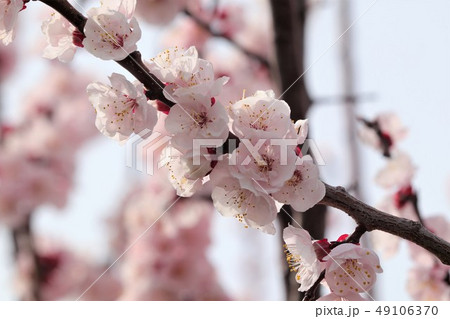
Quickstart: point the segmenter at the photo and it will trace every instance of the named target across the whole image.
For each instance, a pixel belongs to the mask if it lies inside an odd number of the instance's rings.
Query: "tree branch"
[[[30,218],[28,218],[23,225],[12,229],[12,234],[14,246],[14,253],[17,259],[21,253],[28,256],[33,263],[33,272],[31,278],[30,287],[30,291],[27,291],[25,295],[21,296],[22,300],[40,300],[41,269],[40,268],[39,258],[36,251],[32,234],[30,222]]]
[[[318,299],[318,289],[322,280],[325,278],[326,271],[324,270],[323,270],[320,275],[319,277],[310,289],[307,290],[304,295],[303,301],[314,301]]]
[[[319,203],[339,209],[346,213],[356,221],[360,225],[365,227],[369,231],[378,230],[386,232],[410,241],[420,246],[436,256],[443,264],[450,265],[450,244],[437,236],[424,227],[421,223],[403,218],[397,217],[380,211],[364,203],[352,196],[342,187],[334,187],[326,184],[326,194],[324,199]]]
[[[164,84],[152,74],[149,71],[143,62],[139,50],[131,53],[124,59],[116,62],[127,70],[141,82],[148,91],[146,94],[147,98],[154,100],[158,100],[170,106],[174,105],[174,103],[166,98],[163,93]],[[87,19],[66,0],[33,0],[35,1],[39,1],[51,7],[58,12],[73,25],[84,35],[84,29]]]
[[[312,102],[306,87],[304,75],[305,34],[307,9],[305,0],[271,0],[271,4],[274,28],[276,53],[278,70],[279,84],[280,89],[283,93],[282,98],[291,106],[291,117],[295,120],[307,118],[307,114]],[[326,207],[322,205],[317,205],[301,215],[301,221],[302,227],[308,231],[313,238],[324,238]],[[285,277],[290,279],[290,287],[288,284],[286,291],[288,296],[288,300],[297,300],[302,299],[302,295],[297,290],[298,285],[293,274],[286,273]],[[283,214],[279,214],[282,228],[286,227],[290,219],[282,218]],[[291,209],[291,216],[295,217],[300,214]]]
[[[202,20],[193,13],[186,8],[183,12],[194,21],[203,29],[208,32],[211,36],[225,39],[231,44],[243,53],[252,59],[256,60],[267,68],[269,68],[270,64],[268,60],[264,57],[253,52],[244,47],[233,39],[233,38],[226,34],[220,33],[213,30],[207,22]]]

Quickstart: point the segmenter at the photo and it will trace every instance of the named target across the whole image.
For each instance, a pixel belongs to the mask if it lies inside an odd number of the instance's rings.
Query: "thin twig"
[[[347,214],[351,217],[360,225],[364,226],[368,231],[379,230],[386,232],[410,241],[422,247],[439,258],[442,263],[450,266],[450,243],[437,236],[424,227],[421,223],[407,219],[394,216],[380,211],[362,202],[351,195],[342,187],[334,187],[326,184],[326,194],[324,198],[320,203],[326,205],[339,209]]]
[[[32,270],[30,286],[30,291],[25,292],[25,294],[20,297],[24,300],[40,300],[41,271],[40,267],[39,258],[35,248],[33,235],[32,234],[30,222],[30,218],[26,218],[28,219],[21,225],[12,229],[12,235],[14,246],[14,252],[16,259],[19,258],[19,255],[23,254],[32,261],[33,266]]]
[[[211,28],[208,22],[204,21],[186,8],[183,12],[195,22],[203,29],[208,32],[211,36],[225,39],[231,44],[250,58],[257,61],[267,68],[269,68],[270,64],[268,60],[264,57],[247,49],[233,39],[233,38],[226,34],[222,33],[216,31]]]
[[[318,296],[317,291],[319,287],[321,282],[325,277],[326,272],[327,271],[323,270],[320,275],[319,277],[310,289],[307,290],[304,295],[303,301],[314,301],[318,299]]]

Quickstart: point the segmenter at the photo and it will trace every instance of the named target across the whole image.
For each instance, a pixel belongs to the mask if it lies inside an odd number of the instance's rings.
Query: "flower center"
[[[258,165],[259,170],[260,171],[258,172],[265,173],[269,172],[273,170],[273,167],[274,159],[270,158],[267,154],[262,154],[259,159],[256,160],[256,164]]]
[[[208,122],[212,122],[208,117],[206,112],[199,112],[201,113],[194,112],[196,113],[192,113],[191,115],[195,122],[196,126],[202,128],[207,125]]]
[[[287,181],[287,185],[293,187],[297,186],[297,185],[303,181],[303,178],[301,172],[298,170],[296,170],[290,180]]]

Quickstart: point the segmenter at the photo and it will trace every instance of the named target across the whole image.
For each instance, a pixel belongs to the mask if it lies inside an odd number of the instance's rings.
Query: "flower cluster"
[[[137,50],[136,44],[141,37],[141,31],[138,23],[134,15],[136,4],[136,0],[112,0],[101,2],[101,6],[96,8],[92,8],[87,12],[88,18],[83,30],[78,30],[73,26],[63,17],[58,13],[52,13],[51,17],[43,23],[42,30],[45,36],[48,44],[44,52],[44,57],[51,59],[57,58],[63,62],[70,62],[73,58],[77,47],[83,47],[90,53],[99,58],[106,60],[123,60],[131,53]]]
[[[85,141],[96,133],[95,128],[92,124],[94,115],[86,108],[88,106],[85,87],[89,80],[81,76],[74,78],[72,71],[63,66],[55,67],[46,76],[47,81],[26,95],[24,106],[25,120],[19,123],[1,126],[0,151],[2,155],[0,159],[0,219],[12,227],[21,225],[36,208],[44,204],[51,204],[60,208],[64,206],[73,182],[73,178],[76,152]]]
[[[301,154],[300,147],[305,141],[308,129],[307,121],[301,120],[293,123],[290,117],[290,109],[286,102],[276,99],[273,91],[260,91],[225,108],[220,101],[221,88],[229,81],[227,77],[215,78],[212,64],[198,57],[198,51],[193,47],[186,49],[175,47],[164,51],[146,63],[150,72],[165,84],[163,92],[167,99],[175,104],[171,107],[161,107],[161,102],[151,104],[146,101],[142,85],[133,85],[122,76],[115,74],[111,75],[111,85],[95,83],[88,86],[88,93],[97,113],[96,125],[103,134],[121,141],[127,140],[131,134],[152,131],[156,122],[156,109],[163,110],[168,114],[164,125],[171,139],[166,151],[170,180],[176,189],[179,196],[191,196],[208,182],[213,185],[212,196],[216,209],[225,216],[233,216],[246,225],[274,233],[273,222],[282,204],[289,204],[299,211],[306,211],[322,199],[325,193],[325,187],[319,179],[318,170],[310,156]],[[227,140],[230,130],[240,141],[240,145],[229,154],[222,154],[219,149]]]
[[[173,201],[176,197],[174,190],[164,175],[159,174],[151,177],[146,184],[132,191],[123,206],[118,223],[119,229],[123,229],[118,241],[117,254],[121,254],[130,243],[136,242],[124,258],[121,268],[123,290],[120,297],[121,300],[227,300],[228,298],[222,289],[216,276],[214,269],[207,256],[207,250],[210,244],[210,222],[213,211],[212,205],[203,199],[178,200],[175,204]],[[135,242],[136,238],[146,231],[151,224],[151,229],[141,240]]]
[[[308,130],[306,121],[291,122],[289,106],[283,101],[275,98],[274,91],[258,91],[253,95],[231,103],[226,107],[222,104],[220,95],[229,78],[225,76],[216,79],[212,63],[199,57],[195,47],[188,48],[174,47],[162,52],[145,63],[149,72],[164,83],[163,93],[166,98],[175,104],[170,108],[159,101],[146,101],[145,88],[141,83],[131,83],[122,75],[112,73],[109,84],[93,83],[88,86],[89,99],[96,111],[96,127],[105,135],[124,143],[134,134],[144,136],[153,130],[158,120],[157,109],[169,115],[164,120],[164,126],[172,140],[163,154],[168,155],[169,178],[180,196],[191,196],[208,182],[212,185],[212,197],[216,208],[225,216],[233,216],[247,225],[273,234],[274,230],[273,222],[282,204],[288,204],[298,211],[305,211],[320,201],[325,193],[325,187],[319,179],[318,170],[311,157],[301,153],[300,146],[304,143]],[[45,52],[46,57],[68,61],[72,59],[77,46],[83,46],[92,54],[103,59],[122,60],[136,49],[136,43],[140,37],[140,28],[134,16],[136,0],[116,0],[101,3],[99,8],[91,8],[82,34],[56,13],[41,27],[49,42]],[[226,142],[230,131],[241,141],[237,149],[229,149],[223,154],[218,148]],[[217,12],[223,24],[217,27],[230,31],[229,18],[225,9]],[[163,4],[153,1],[151,5],[157,6]],[[185,5],[181,0],[177,4]]]
[[[27,300],[34,297],[27,295],[34,290],[31,289],[33,281],[36,280],[35,257],[39,268],[39,296],[41,300],[55,301],[56,300],[74,300],[82,296],[81,300],[105,300],[109,301],[117,299],[121,291],[121,287],[118,279],[113,276],[111,272],[102,274],[105,265],[93,261],[87,256],[86,252],[78,252],[72,247],[61,244],[59,240],[55,240],[55,238],[39,237],[36,241],[36,257],[23,250],[19,251],[17,258],[17,267],[15,285],[20,296]],[[97,279],[101,274],[102,280],[98,282],[91,289],[81,296],[88,286]]]
[[[318,241],[312,241],[309,233],[305,230],[289,226],[284,229],[283,236],[285,243],[286,253],[288,262],[292,271],[296,271],[296,281],[300,284],[299,291],[305,292],[311,288],[320,278],[323,271],[325,272],[324,281],[331,291],[329,295],[323,296],[320,300],[363,300],[362,293],[367,293],[373,286],[376,280],[376,274],[382,272],[378,256],[371,250],[362,247],[358,244],[342,242],[334,242],[334,249],[326,239]]]

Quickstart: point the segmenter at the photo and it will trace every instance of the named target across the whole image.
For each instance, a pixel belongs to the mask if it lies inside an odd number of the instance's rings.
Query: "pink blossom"
[[[274,200],[266,193],[249,189],[243,188],[240,183],[239,179],[230,176],[229,169],[225,159],[217,164],[211,175],[211,180],[215,185],[211,196],[215,207],[224,217],[233,217],[246,226],[258,229],[271,234],[275,234],[275,229],[272,223],[276,218],[278,210]]]
[[[232,127],[234,134],[240,138],[284,138],[293,128],[290,116],[290,109],[286,102],[275,99],[275,95],[273,91],[257,91],[253,96],[245,98],[233,104],[230,108],[230,116],[233,121]]]
[[[86,87],[92,79],[89,75],[77,73],[75,75],[73,71],[68,65],[62,64],[52,64],[48,72],[44,75],[46,80],[40,82],[30,91],[25,93],[23,105],[23,113],[25,118],[25,122],[32,121],[37,117],[42,117],[51,118],[52,124],[69,145],[74,149],[96,134],[98,134],[98,130],[95,127],[95,112],[90,108]]]
[[[400,151],[391,153],[391,158],[389,159],[387,164],[383,169],[379,171],[375,179],[376,183],[381,186],[385,188],[399,188],[410,185],[416,169],[411,160],[410,156],[403,152]]]
[[[402,125],[400,118],[396,114],[392,113],[383,113],[378,116],[374,121],[378,126],[383,138],[387,140],[390,148],[394,146],[406,136],[408,130]],[[364,126],[360,129],[359,133],[361,140],[365,143],[380,151],[383,151],[383,146],[378,132],[377,132],[372,128]]]
[[[47,46],[44,51],[44,57],[50,59],[58,58],[62,62],[70,62],[73,58],[75,54],[77,46],[74,43],[73,38],[73,34],[76,29],[73,25],[58,13],[54,12],[48,20],[44,21],[41,28],[47,40]]]
[[[110,79],[111,85],[106,85],[99,82],[91,83],[87,88],[89,99],[96,111],[97,116],[96,121],[96,125],[100,132],[105,135],[121,142],[129,138],[132,133],[143,134],[153,129],[157,121],[157,114],[156,110],[152,105],[148,103],[144,93],[144,88],[142,84],[136,81],[134,84],[130,82],[122,75],[113,73]]]
[[[178,196],[185,197],[190,197],[202,187],[203,176],[212,170],[211,163],[208,159],[201,155],[199,157],[199,165],[194,165],[193,159],[194,157],[192,153],[184,155],[176,149],[171,146],[168,146],[165,151],[167,157],[167,162],[166,166],[168,170],[168,174],[169,180],[176,191]]]
[[[353,293],[361,293],[366,292],[372,288],[376,280],[376,273],[382,272],[378,257],[374,252],[367,248],[363,248],[358,245],[347,243],[338,246],[332,250],[328,256],[324,257],[324,261],[327,261],[325,279],[329,287],[333,293],[339,296],[346,296]]]
[[[14,38],[15,34],[15,29],[14,29],[16,22],[18,14],[23,8],[24,4],[23,0],[0,0],[0,38],[5,46],[6,45],[10,44]]]
[[[55,245],[56,240],[38,238],[37,243],[37,261],[40,267],[39,280],[39,293],[41,299],[50,301],[59,300],[75,299],[79,297],[84,290],[102,274],[103,270],[102,265],[94,264],[86,254],[80,254],[58,244]],[[33,298],[27,295],[32,291],[31,284],[34,279],[35,273],[33,256],[26,251],[21,250],[18,256],[18,265],[16,277],[16,286],[20,295],[26,298]],[[121,288],[117,279],[109,273],[105,273],[99,281],[90,289],[83,296],[82,300],[115,300],[118,296]]]
[[[181,151],[185,151],[193,149],[193,139],[219,139],[223,141],[219,146],[225,141],[229,134],[228,125],[228,117],[225,109],[221,103],[217,101],[211,106],[211,97],[200,95],[188,95],[177,98],[177,103],[171,109],[166,121],[166,128],[173,136],[171,143]]]
[[[293,227],[294,226],[287,226],[283,232],[283,238],[285,242],[287,260],[292,271],[297,271],[296,280],[300,285],[298,290],[304,292],[311,288],[318,279],[323,269],[323,266],[317,258],[310,235],[306,230]]]
[[[279,145],[272,145],[272,141],[262,139],[258,140],[254,139],[252,140],[243,140],[237,149],[232,153],[231,158],[237,164],[230,167],[230,171],[233,176],[239,179],[241,186],[254,192],[269,194],[274,193],[282,189],[285,184],[293,175],[296,168],[295,164],[297,160],[293,147],[283,147]]]
[[[211,37],[210,33],[203,28],[195,21],[188,17],[186,18],[176,22],[174,26],[169,29],[165,34],[163,41],[164,47],[172,47],[176,45],[180,47],[187,47],[194,46],[201,51],[202,49],[210,38]]]
[[[198,53],[194,46],[186,50],[182,48],[175,47],[166,50],[160,53],[154,58],[149,61],[147,65],[151,73],[156,75],[161,81],[168,84],[164,89],[164,93],[167,98],[177,103],[180,96],[192,94],[198,94],[211,97],[217,96],[221,91],[224,84],[229,80],[226,76],[215,80],[212,63],[198,58]]]
[[[141,0],[137,2],[138,8],[137,12],[143,18],[150,23],[155,24],[161,24],[161,25],[169,23],[185,6],[188,0]]]
[[[129,11],[129,6],[121,7],[122,12],[114,10],[107,6],[103,6],[99,8],[93,8],[88,11],[88,19],[85,26],[84,31],[86,37],[82,42],[87,51],[95,56],[105,60],[122,60],[137,49],[136,43],[141,37],[141,31],[136,19],[131,16],[134,10]]]
[[[407,290],[415,300],[430,301],[446,301],[450,300],[450,285],[448,281],[450,268],[441,264],[429,268],[418,265],[416,267],[409,271],[407,285]]]
[[[151,177],[147,185],[130,193],[130,197],[126,200],[122,214],[123,222],[118,221],[120,226],[125,227],[125,236],[122,240],[131,242],[151,225],[153,226],[129,251],[124,257],[124,261],[121,266],[122,281],[124,288],[120,300],[221,300],[228,299],[218,283],[214,270],[206,255],[210,242],[210,219],[213,212],[211,204],[206,201],[193,199],[188,201],[180,200],[174,203],[175,195],[171,187],[161,174]]]
[[[291,178],[285,182],[282,188],[278,192],[273,193],[273,197],[278,201],[285,204],[289,204],[297,211],[304,212],[318,203],[325,195],[325,186],[319,178],[319,171],[312,158],[308,155],[301,157],[302,165],[296,165],[295,170]]]

